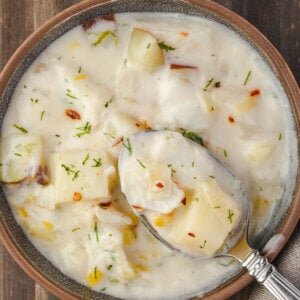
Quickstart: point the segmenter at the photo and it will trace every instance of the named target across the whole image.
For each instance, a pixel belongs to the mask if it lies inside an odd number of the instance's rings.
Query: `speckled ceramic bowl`
[[[297,83],[283,59],[277,51],[265,37],[245,20],[221,6],[210,1],[192,0],[187,1],[173,0],[120,0],[114,1],[88,0],[79,3],[54,17],[28,38],[15,53],[3,70],[0,76],[0,86],[1,104],[0,117],[2,122],[15,88],[20,78],[37,56],[55,40],[71,28],[98,16],[120,12],[174,12],[203,17],[216,20],[235,32],[252,45],[271,68],[280,81],[289,99],[299,140],[299,101],[300,97]],[[0,195],[1,215],[0,227],[1,239],[10,253],[26,272],[36,281],[58,297],[64,299],[113,299],[112,297],[95,292],[65,276],[36,250],[16,222],[7,203],[4,193],[1,188]],[[271,223],[255,243],[256,248],[262,249],[271,237],[277,233],[282,233],[284,237],[274,252],[267,254],[269,259],[273,260],[287,241],[299,219],[300,202],[299,177],[290,179],[296,182],[293,196],[282,200]],[[232,295],[251,282],[251,277],[240,268],[238,272],[230,276],[213,289],[205,291],[207,299],[223,299]]]

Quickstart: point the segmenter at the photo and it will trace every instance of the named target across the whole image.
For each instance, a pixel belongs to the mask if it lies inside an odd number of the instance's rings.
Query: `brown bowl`
[[[122,0],[113,1],[101,0],[88,0],[79,3],[58,14],[47,22],[28,38],[18,49],[6,65],[0,75],[0,87],[1,103],[0,118],[2,123],[11,98],[18,81],[38,55],[60,36],[73,27],[101,15],[123,12],[174,12],[209,18],[221,23],[235,32],[252,45],[268,65],[279,80],[289,100],[297,132],[298,144],[300,139],[299,103],[300,95],[298,86],[290,70],[281,56],[268,40],[255,28],[242,18],[225,8],[211,1],[191,0],[186,1],[174,0]],[[0,189],[0,231],[1,239],[8,251],[29,276],[52,293],[63,299],[114,299],[116,298],[98,293],[78,283],[64,275],[37,251],[25,235],[13,216],[2,189]],[[271,261],[276,257],[288,240],[299,219],[300,203],[300,184],[298,175],[295,181],[295,188],[292,197],[279,205],[276,216],[266,231],[254,242],[256,247],[260,249],[277,233],[283,234],[285,238],[280,243],[274,252],[266,254]],[[251,282],[252,278],[240,268],[239,271],[213,290],[207,291],[206,299],[224,299],[234,294]],[[299,173],[299,164],[297,169]]]

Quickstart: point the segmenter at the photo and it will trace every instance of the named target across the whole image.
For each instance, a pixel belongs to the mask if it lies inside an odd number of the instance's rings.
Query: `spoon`
[[[286,279],[256,250],[251,248],[248,243],[248,230],[250,210],[248,200],[241,183],[226,166],[205,148],[199,144],[182,136],[180,133],[166,130],[144,131],[133,135],[125,140],[119,158],[119,171],[122,191],[135,213],[150,232],[161,242],[172,250],[194,257],[211,257],[228,256],[236,258],[258,282],[262,284],[278,299],[300,299],[300,291]],[[183,193],[176,181],[181,180],[184,186],[188,186],[187,190],[191,190],[191,178],[197,179],[193,182],[200,182],[200,189],[204,187],[204,192],[210,193],[205,187],[212,186],[216,192],[210,195],[217,195],[227,200],[219,203],[231,208],[227,217],[227,223],[217,228],[218,232],[223,230],[224,235],[220,235],[221,248],[217,243],[218,249],[211,248],[204,251],[205,246],[212,241],[206,239],[200,248],[195,248],[188,239],[180,238],[180,231],[172,232],[177,225],[172,225],[166,230],[161,229],[162,223],[153,224],[155,217],[163,212],[165,216],[178,210],[177,217],[179,223],[190,222],[192,214],[185,218],[187,208],[184,207],[186,198],[182,198]],[[216,210],[218,215],[215,219],[221,222],[220,216],[224,216],[220,210]],[[195,233],[189,232],[190,237],[195,237]],[[229,226],[228,232],[224,231],[224,227]],[[212,228],[207,227],[205,231],[210,232]],[[220,197],[216,197],[217,201],[223,201]],[[221,208],[220,204],[213,208]],[[197,205],[192,209],[197,211]],[[162,182],[156,180],[163,178]],[[212,201],[208,196],[208,202]],[[205,214],[210,212],[206,209]]]

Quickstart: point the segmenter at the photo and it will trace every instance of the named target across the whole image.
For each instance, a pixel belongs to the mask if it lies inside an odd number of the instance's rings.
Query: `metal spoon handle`
[[[250,275],[256,278],[257,281],[265,286],[277,299],[282,300],[300,300],[300,291],[292,284],[278,272],[274,266],[268,262],[267,258],[261,256],[257,250],[253,250],[250,255],[246,258],[242,264],[244,267],[248,269]]]

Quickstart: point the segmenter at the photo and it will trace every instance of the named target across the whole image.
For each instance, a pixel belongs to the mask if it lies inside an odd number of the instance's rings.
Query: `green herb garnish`
[[[91,45],[96,46],[99,44],[105,39],[109,36],[111,36],[115,39],[115,43],[117,43],[117,37],[115,33],[109,30],[107,30],[103,32],[99,35],[97,40]]]
[[[205,246],[207,242],[205,239],[202,245],[199,245],[199,246],[202,250]]]
[[[110,282],[114,284],[118,284],[120,281],[116,278],[110,278]]]
[[[123,145],[128,151],[130,156],[132,153],[132,147],[129,139],[127,137],[126,142],[127,140],[127,145],[124,141]]]
[[[89,158],[89,152],[85,157],[83,161],[82,160],[82,165],[85,165]]]
[[[42,111],[40,116],[40,120],[43,120],[44,114],[45,116],[45,111]]]
[[[94,230],[96,237],[96,241],[99,242],[98,230],[98,226],[97,221],[95,221]]]
[[[214,85],[215,88],[220,88],[221,86],[221,82],[219,81],[218,83],[217,81]]]
[[[226,150],[224,148],[223,152],[225,157],[229,156],[228,155]]]
[[[70,98],[75,99],[79,100],[78,99],[78,98],[72,94],[72,93],[68,88],[66,95],[67,96]]]
[[[94,278],[97,279],[97,265],[94,269]]]
[[[234,215],[233,211],[229,209],[228,211],[228,215],[227,217],[229,220],[231,224],[232,222],[232,218]]]
[[[80,65],[77,72],[80,74],[82,70],[82,67]]]
[[[16,124],[13,124],[14,127],[23,133],[29,133],[27,132],[29,131],[24,128]]]
[[[77,137],[80,137],[86,134],[90,134],[91,130],[91,125],[88,121],[83,127],[77,127],[76,129],[81,131],[81,132],[76,134]]]
[[[103,134],[110,137],[114,139],[116,139],[114,136],[108,133],[104,132]]]
[[[206,91],[207,91],[207,89],[212,83],[214,79],[213,77],[209,80],[208,80],[203,90]]]
[[[22,156],[22,155],[18,153],[14,153],[15,156]]]
[[[104,107],[105,106],[106,109],[112,101],[112,98],[111,98],[105,103]]]
[[[35,98],[30,98],[30,101],[34,103],[38,103],[39,101],[39,99],[37,98],[33,99]]]
[[[80,227],[75,227],[77,228],[72,229],[72,232],[76,231],[80,229]]]
[[[282,138],[282,133],[280,133],[278,137],[279,142]]]
[[[158,42],[160,43],[158,44],[161,49],[168,51],[176,50],[177,49],[169,45],[165,44],[165,43],[163,40],[162,42]]]
[[[65,164],[61,164],[61,167],[63,167],[67,173],[68,175],[72,175],[73,173],[73,176],[72,181],[74,181],[77,177],[78,179],[79,173],[81,171],[77,170],[77,171],[73,168],[75,168],[73,165],[67,166]]]
[[[146,166],[137,158],[138,163],[144,168],[146,168]]]
[[[101,158],[97,159],[94,158],[93,160],[95,163],[95,164],[91,166],[93,167],[100,167],[102,164],[102,159]]]
[[[180,128],[180,132],[181,132],[183,136],[201,145],[202,146],[204,146],[204,143],[202,137],[199,136],[194,133],[183,128]]]
[[[247,83],[251,75],[252,71],[250,70],[247,75],[244,81],[244,85],[243,83],[244,87]]]
[[[114,265],[109,265],[108,267],[107,265],[107,270],[110,270],[113,266]]]

